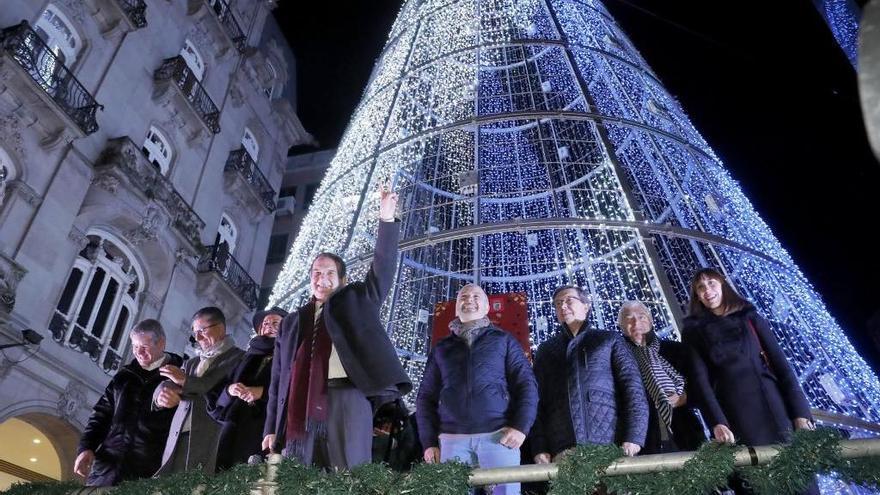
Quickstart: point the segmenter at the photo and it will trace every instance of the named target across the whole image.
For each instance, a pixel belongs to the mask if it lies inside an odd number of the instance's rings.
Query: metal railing
[[[197,271],[201,273],[216,272],[234,291],[250,309],[256,309],[259,291],[259,286],[231,254],[226,243],[206,246],[206,252],[201,256],[197,265]]]
[[[134,26],[137,28],[144,28],[147,24],[145,12],[147,7],[144,0],[116,0],[120,7]]]
[[[32,29],[26,20],[17,25],[9,27],[0,31],[0,48],[8,53],[28,74],[31,78],[61,109],[86,135],[97,131],[96,111],[103,108],[76,78],[40,36]]]
[[[224,168],[224,172],[237,172],[255,191],[261,200],[263,207],[267,209],[271,214],[276,208],[275,191],[245,149],[241,148],[230,153]]]
[[[209,5],[216,15],[221,25],[228,35],[239,52],[243,51],[245,46],[246,37],[234,16],[228,4],[225,0],[210,0]]]
[[[220,132],[219,118],[220,112],[203,87],[198,79],[181,56],[165,59],[154,75],[155,80],[159,81],[172,80],[181,91],[193,109],[209,129],[216,134]]]
[[[470,486],[480,486],[510,483],[550,481],[558,476],[558,466],[554,463],[550,464],[531,465],[497,468],[474,469],[469,479]],[[645,455],[633,457],[623,457],[613,462],[605,471],[606,475],[613,476],[681,470],[686,462],[694,456],[696,452],[678,452],[674,453]],[[752,447],[740,446],[735,453],[734,465],[738,467],[763,465],[768,463],[780,453],[779,445]],[[845,459],[880,456],[880,438],[867,439],[845,440],[840,442],[842,449],[841,455]]]
[[[201,233],[205,227],[205,223],[176,189],[168,178],[164,176],[151,164],[147,160],[141,151],[128,136],[119,138],[110,140],[98,161],[98,167],[109,166],[118,167],[139,191],[143,191],[147,197],[165,205],[171,217],[171,224],[178,232],[192,247],[196,252],[202,248]]]

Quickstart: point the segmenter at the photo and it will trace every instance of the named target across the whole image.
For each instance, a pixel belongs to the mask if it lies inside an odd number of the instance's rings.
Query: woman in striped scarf
[[[650,408],[649,424],[645,445],[641,453],[648,454],[696,449],[706,438],[703,427],[695,412],[690,406],[685,389],[685,379],[682,373],[686,355],[680,343],[672,341],[661,341],[653,331],[653,323],[650,311],[645,305],[637,301],[627,301],[620,307],[618,323],[637,362],[646,391]]]

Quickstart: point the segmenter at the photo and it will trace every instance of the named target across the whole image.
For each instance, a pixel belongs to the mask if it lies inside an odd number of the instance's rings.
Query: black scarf
[[[274,352],[275,338],[267,336],[255,336],[250,340],[246,354],[251,355],[269,355]]]

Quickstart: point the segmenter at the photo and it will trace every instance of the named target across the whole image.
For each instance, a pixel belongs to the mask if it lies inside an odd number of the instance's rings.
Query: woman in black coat
[[[253,323],[256,336],[252,338],[243,359],[224,382],[208,395],[208,414],[221,425],[217,457],[217,471],[226,470],[240,463],[246,463],[251,456],[262,452],[261,446],[263,429],[266,417],[267,392],[271,376],[271,363],[276,336],[282,319],[288,313],[278,308],[259,312],[254,316]]]
[[[689,401],[686,391],[685,370],[686,351],[680,342],[658,339],[653,330],[653,322],[650,311],[645,305],[637,301],[627,301],[620,307],[618,323],[635,358],[645,387],[649,406],[649,421],[645,444],[639,454],[651,454],[673,452],[684,450],[696,450],[706,439],[703,426],[694,409],[693,401]]]
[[[688,346],[691,365],[692,390],[698,393],[702,412],[716,440],[753,446],[789,442],[793,429],[814,429],[809,404],[793,370],[787,361],[767,320],[758,314],[754,306],[740,297],[718,271],[707,268],[697,272],[690,283],[690,314],[684,321],[683,342]]]

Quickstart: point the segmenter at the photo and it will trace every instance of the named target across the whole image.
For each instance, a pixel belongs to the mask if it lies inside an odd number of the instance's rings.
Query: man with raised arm
[[[351,468],[371,461],[373,408],[409,392],[412,386],[386,333],[385,326],[380,320],[379,311],[391,287],[396,270],[399,223],[394,218],[398,197],[384,185],[380,190],[379,223],[372,264],[364,281],[348,283],[345,262],[337,254],[325,252],[314,257],[310,270],[310,287],[312,296],[306,304],[284,318],[276,342],[262,447],[309,464],[330,468]]]

